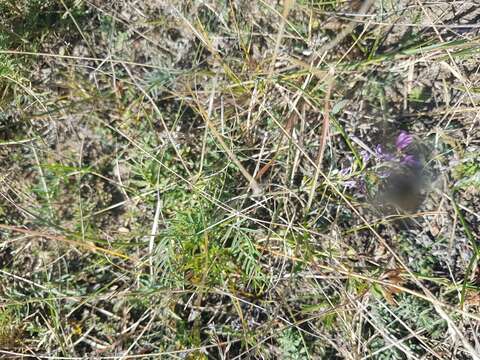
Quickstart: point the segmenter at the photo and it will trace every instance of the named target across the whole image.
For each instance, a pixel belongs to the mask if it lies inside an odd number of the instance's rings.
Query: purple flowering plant
[[[398,151],[401,151],[405,149],[412,143],[413,139],[413,137],[404,131],[401,131],[399,135],[398,135],[395,143]]]
[[[402,130],[398,135],[395,141],[395,152],[388,152],[383,149],[382,145],[377,145],[375,149],[376,156],[380,160],[398,164],[410,167],[416,167],[420,165],[419,161],[414,155],[407,153],[408,147],[412,144],[413,140],[413,136]]]
[[[381,144],[376,145],[373,150],[367,149],[363,150],[360,154],[363,162],[362,170],[367,170],[356,175],[351,167],[341,170],[340,173],[343,179],[342,184],[348,189],[357,189],[361,195],[367,193],[369,188],[373,190],[371,184],[375,184],[382,180],[387,179],[391,176],[392,172],[402,167],[413,170],[418,170],[421,164],[417,156],[413,154],[409,151],[414,139],[412,135],[405,131],[401,131],[395,138],[394,146],[392,145],[389,150]]]

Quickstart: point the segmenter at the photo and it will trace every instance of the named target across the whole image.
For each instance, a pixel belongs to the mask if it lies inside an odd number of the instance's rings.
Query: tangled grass
[[[200,359],[478,359],[480,355],[479,324],[479,182],[479,98],[480,6],[474,1],[377,0],[191,1],[2,0],[0,4],[0,352],[4,358],[75,359],[149,359],[158,357]]]

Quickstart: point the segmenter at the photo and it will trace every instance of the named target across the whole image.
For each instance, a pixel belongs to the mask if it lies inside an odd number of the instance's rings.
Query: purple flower
[[[417,159],[416,159],[414,155],[406,155],[401,159],[400,163],[404,165],[415,167],[417,167],[420,165],[420,161]]]
[[[359,191],[359,193],[363,195],[367,193],[367,188],[366,183],[364,179],[359,179],[357,182],[357,188]]]
[[[360,156],[361,154],[363,164],[366,164],[370,159],[371,158],[371,154],[368,152],[364,150],[363,149],[360,153]]]
[[[357,187],[357,182],[354,180],[350,180],[346,181],[343,181],[343,185],[348,189],[352,189]]]
[[[379,159],[384,160],[391,161],[395,160],[395,156],[393,154],[386,152],[384,152],[382,147],[380,144],[376,146],[375,151],[376,154]]]
[[[412,142],[413,140],[413,136],[404,131],[401,131],[397,137],[396,142],[396,147],[398,151],[401,151],[408,147]]]
[[[350,172],[351,171],[351,167],[346,167],[348,168],[342,168],[339,172],[339,174],[343,176],[347,176]]]

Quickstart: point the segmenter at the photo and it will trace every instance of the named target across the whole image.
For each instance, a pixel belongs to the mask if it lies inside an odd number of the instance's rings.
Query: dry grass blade
[[[230,159],[237,167],[243,176],[248,180],[249,186],[253,191],[254,195],[258,195],[262,193],[262,190],[260,186],[253,176],[248,172],[234,153],[226,143],[223,139],[223,137],[212,122],[203,106],[198,100],[192,90],[191,92],[192,96],[195,102],[195,105],[198,112],[202,117],[206,125],[213,136]]]
[[[326,146],[328,140],[330,124],[330,104],[329,106],[332,89],[334,85],[334,73],[332,70],[327,77],[326,83],[326,88],[327,88],[325,97],[323,114],[322,131],[320,136],[319,147],[316,162],[316,169],[310,191],[309,197],[305,211],[309,211],[313,202],[314,197],[317,189],[317,185],[321,170]]]
[[[84,248],[93,252],[99,252],[115,257],[121,258],[127,260],[133,260],[132,256],[128,256],[117,251],[107,249],[100,247],[89,241],[84,242],[73,240],[63,236],[58,235],[54,235],[42,232],[21,228],[15,226],[0,224],[0,229],[21,233],[31,236],[62,242],[68,244],[79,247]]]
[[[285,29],[286,22],[290,11],[295,5],[295,0],[284,0],[283,5],[283,11],[276,39],[275,46],[269,68],[268,78],[272,77],[275,65],[281,44]]]

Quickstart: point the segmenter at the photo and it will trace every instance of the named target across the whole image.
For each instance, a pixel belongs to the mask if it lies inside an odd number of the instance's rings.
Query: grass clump
[[[0,326],[0,355],[9,357],[118,358],[178,357],[196,359],[357,359],[476,358],[478,353],[478,208],[475,198],[478,188],[477,73],[478,33],[475,10],[460,2],[378,1],[286,1],[282,3],[219,1],[129,2],[125,1],[0,1]]]

